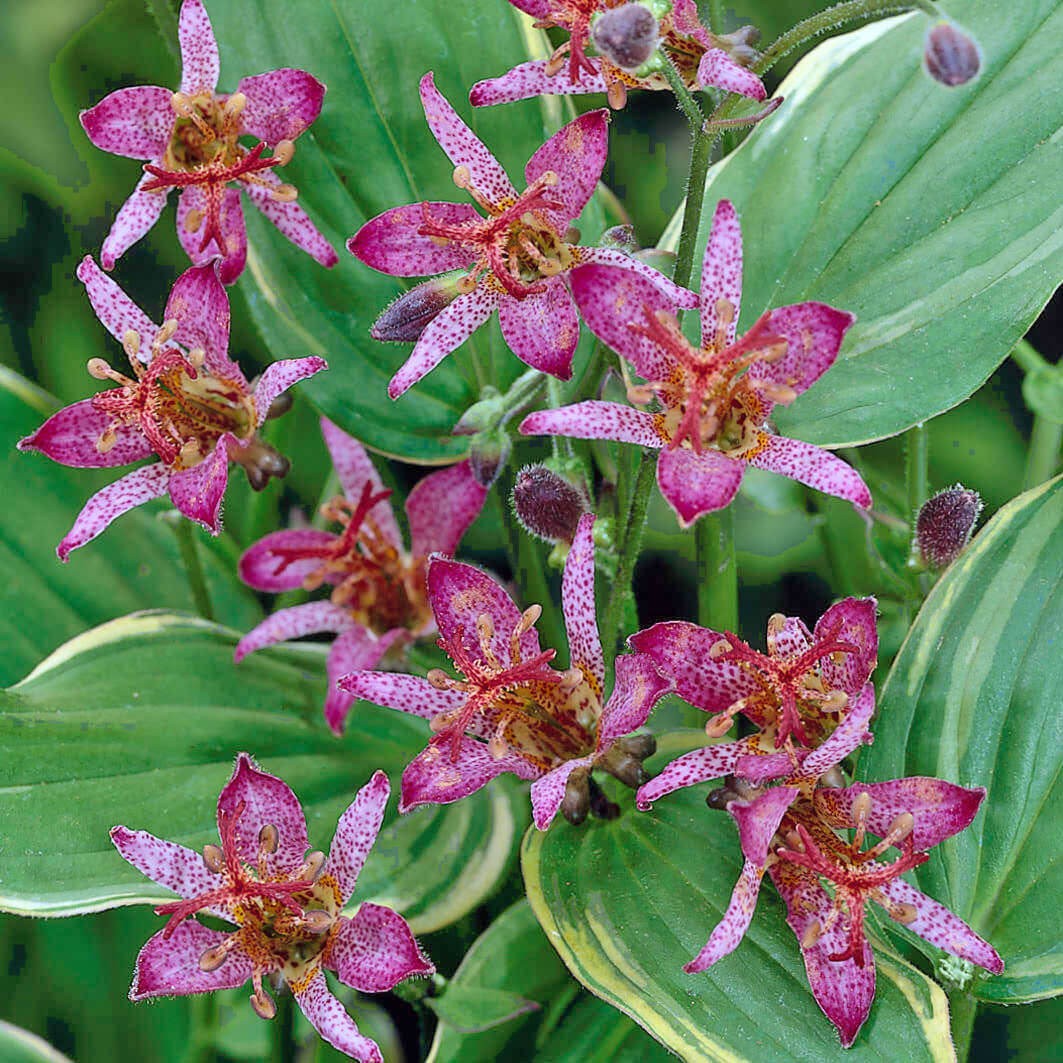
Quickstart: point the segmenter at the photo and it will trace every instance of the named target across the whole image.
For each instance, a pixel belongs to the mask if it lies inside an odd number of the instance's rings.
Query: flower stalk
[[[196,540],[193,526],[177,509],[167,511],[159,516],[172,528],[175,535],[196,611],[203,619],[212,622],[216,619]]]
[[[694,524],[697,572],[698,623],[702,626],[725,631],[735,631],[738,627],[737,570],[735,555],[733,510],[729,507],[707,514]]]

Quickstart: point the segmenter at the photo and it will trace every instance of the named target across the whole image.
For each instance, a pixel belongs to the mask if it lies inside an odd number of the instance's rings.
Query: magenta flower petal
[[[850,704],[843,720],[828,738],[808,755],[802,763],[800,775],[820,776],[840,762],[862,744],[870,744],[872,737],[868,728],[875,709],[875,693],[873,684],[869,682]]]
[[[327,659],[328,692],[324,707],[325,720],[335,734],[342,734],[347,716],[354,700],[352,696],[338,686],[339,679],[354,671],[375,668],[392,647],[408,638],[408,631],[404,628],[395,628],[379,636],[364,627],[354,626],[339,635],[330,648]]]
[[[383,1063],[383,1057],[376,1043],[359,1032],[356,1024],[333,994],[329,991],[324,975],[319,972],[306,987],[295,993],[295,999],[306,1017],[325,1041],[341,1052],[345,1053],[362,1063]]]
[[[276,852],[264,854],[267,868],[274,876],[289,873],[302,865],[309,845],[305,819],[298,800],[290,788],[281,779],[260,769],[246,753],[239,753],[233,773],[219,795],[217,808],[219,832],[224,837],[223,816],[233,816],[242,803],[243,808],[237,821],[236,838],[239,857],[245,863],[255,867],[260,855],[260,830],[269,824],[276,828],[278,839]]]
[[[733,801],[728,803],[727,810],[735,820],[738,827],[741,847],[745,859],[762,869],[766,862],[770,846],[784,816],[796,797],[802,792],[797,787],[777,786],[749,802]]]
[[[161,462],[136,469],[103,488],[90,498],[79,514],[70,530],[57,546],[57,556],[65,563],[71,551],[84,545],[96,537],[113,521],[128,510],[166,493],[170,480],[170,472]]]
[[[265,647],[311,634],[348,631],[355,623],[349,611],[326,600],[306,603],[279,610],[272,614],[241,638],[234,651],[234,659],[237,663],[249,654]],[[281,532],[276,535],[291,535],[296,533]]]
[[[230,313],[229,300],[213,263],[187,269],[175,282],[167,302],[163,320],[175,320],[178,324],[173,338],[188,350],[199,348],[205,353],[204,365],[211,375],[239,383],[245,389],[248,383],[240,367],[228,357],[230,326]]]
[[[220,67],[218,48],[210,20],[200,0],[183,0],[179,18],[178,34],[182,59],[181,92],[190,95],[203,91],[213,93],[217,85]]]
[[[114,442],[102,453],[95,444],[112,425],[113,418],[96,410],[92,399],[86,399],[59,410],[32,434],[18,441],[17,447],[20,451],[37,450],[58,463],[74,467],[113,467],[137,461],[152,455],[152,449],[143,434],[133,427],[123,424],[114,427]]]
[[[849,501],[860,508],[869,509],[872,503],[871,493],[855,469],[830,452],[805,442],[778,436],[769,436],[763,447],[746,459],[752,465],[782,475],[820,491]]]
[[[698,295],[682,287],[651,266],[621,250],[612,248],[580,247],[580,259],[583,263],[617,267],[651,282],[672,303],[676,306],[689,309],[698,305]]]
[[[725,299],[732,306],[732,312],[723,327],[724,347],[734,343],[737,333],[737,322],[740,311],[742,287],[743,253],[741,229],[733,206],[729,200],[724,199],[717,202],[710,234],[703,259],[701,279],[701,326],[703,342],[707,343],[714,339],[721,326],[716,304]]]
[[[607,158],[609,110],[601,109],[584,114],[564,126],[535,152],[525,167],[526,184],[530,185],[545,173],[552,170],[558,177],[558,182],[549,192],[549,197],[559,201],[563,209],[553,213],[555,223],[560,227],[579,216],[595,191]]]
[[[763,867],[747,859],[735,886],[727,909],[721,921],[712,932],[706,944],[694,959],[684,965],[683,970],[690,975],[705,970],[730,953],[738,946],[750,924],[755,908],[764,871]]]
[[[273,194],[283,183],[272,170],[258,172],[256,176],[261,183],[245,184],[242,189],[259,210],[287,239],[307,253],[325,268],[333,268],[338,262],[338,256],[330,243],[319,230],[297,201],[288,201],[276,198]]]
[[[184,898],[190,898],[209,892],[219,884],[219,876],[207,868],[202,853],[156,837],[146,831],[132,831],[120,825],[111,829],[110,838],[121,856],[150,879]]]
[[[707,746],[689,752],[672,761],[653,779],[638,789],[636,796],[636,802],[639,809],[646,812],[658,798],[677,790],[726,775],[732,772],[739,759],[753,751],[748,738],[734,742]]]
[[[541,777],[533,781],[530,790],[534,824],[539,831],[547,830],[560,808],[564,798],[569,777],[576,768],[590,768],[593,763],[593,756],[583,756],[564,761]]]
[[[438,365],[440,361],[459,346],[482,324],[488,319],[500,302],[500,294],[487,284],[480,284],[469,294],[460,295],[428,323],[409,358],[393,377],[388,386],[388,394],[394,400]]]
[[[240,558],[238,571],[242,581],[257,590],[277,592],[299,588],[306,577],[320,567],[320,557],[301,557],[286,563],[285,550],[300,551],[326,548],[335,543],[337,535],[314,528],[299,528],[273,532],[254,543]]]
[[[563,380],[571,379],[573,354],[579,338],[579,318],[567,286],[559,276],[545,281],[546,290],[518,299],[503,294],[498,303],[500,325],[507,345],[525,364]]]
[[[643,726],[657,701],[673,688],[671,681],[662,676],[649,656],[644,654],[622,655],[616,659],[614,688],[599,720],[598,752],[605,752],[616,738],[629,734]]]
[[[327,362],[320,357],[312,356],[304,358],[288,359],[272,363],[262,374],[253,390],[257,416],[257,426],[260,427],[266,420],[274,400],[296,383],[328,368]]]
[[[203,265],[214,261],[220,253],[217,241],[212,239],[204,248],[203,237],[208,201],[200,185],[192,185],[182,191],[178,200],[176,219],[178,239],[194,265]],[[225,253],[220,262],[219,276],[222,284],[230,284],[241,275],[246,264],[247,250],[246,224],[239,189],[229,187],[221,191],[219,210],[220,226],[225,246]],[[199,218],[192,217],[198,211]]]
[[[994,974],[1001,974],[1005,966],[998,953],[959,917],[903,880],[896,878],[882,886],[881,890],[892,903],[913,906],[917,914],[914,920],[906,923],[907,929],[945,951],[982,967]]]
[[[662,450],[657,467],[657,480],[661,493],[672,507],[682,527],[687,527],[703,514],[724,508],[732,501],[740,486],[744,471],[743,464],[715,450],[705,450],[700,454],[684,448]]]
[[[79,119],[87,135],[94,146],[109,153],[141,160],[155,160],[161,158],[169,145],[177,115],[171,105],[172,92],[164,88],[152,86],[134,86],[112,92],[92,108],[80,112]]]
[[[133,1001],[154,997],[206,992],[239,987],[252,977],[252,962],[243,952],[234,948],[218,968],[207,973],[200,969],[199,961],[204,952],[225,943],[230,934],[207,928],[192,919],[178,924],[171,937],[165,938],[161,930],[146,942],[138,955],[129,997]]]
[[[654,448],[661,448],[665,444],[656,427],[653,415],[622,404],[591,400],[552,410],[538,411],[527,416],[521,423],[518,430],[525,435],[560,435],[584,439],[609,439]]]
[[[799,617],[785,617],[779,630],[775,631],[769,630],[768,643],[773,655],[782,658],[793,658],[805,652],[812,645],[813,637],[804,621]]]
[[[766,99],[766,91],[760,79],[750,70],[735,62],[723,49],[711,48],[701,57],[697,74],[697,83],[703,87],[717,87],[760,101]]]
[[[158,221],[166,202],[166,189],[155,192],[144,192],[141,186],[152,178],[150,173],[142,175],[131,195],[122,205],[100,250],[100,261],[104,269],[113,269],[116,262]]]
[[[607,93],[608,87],[599,70],[599,60],[592,56],[588,62],[595,68],[594,73],[580,68],[576,82],[571,80],[567,64],[555,75],[546,74],[546,60],[534,60],[520,64],[501,76],[476,82],[470,91],[469,98],[473,106],[485,106],[521,100],[542,95],[563,95]]]
[[[360,698],[379,706],[404,712],[429,720],[435,716],[456,711],[465,704],[466,696],[458,690],[438,690],[421,677],[395,672],[356,671],[344,677],[339,684],[340,688],[356,698]]]
[[[453,555],[462,537],[479,515],[488,492],[473,476],[470,463],[466,460],[423,477],[409,493],[405,506],[411,534],[411,556],[424,557],[436,552]]]
[[[85,286],[90,302],[97,317],[111,335],[121,343],[127,331],[135,331],[141,337],[140,358],[146,360],[157,331],[156,327],[143,311],[136,305],[114,281],[100,270],[90,256],[86,256],[78,266],[76,276]]]
[[[593,538],[594,514],[586,514],[580,518],[564,568],[562,582],[562,604],[570,655],[570,665],[580,669],[596,687],[599,694],[604,688],[605,671],[603,651],[596,618],[595,595],[595,554]],[[625,734],[639,726],[641,722],[617,733]]]
[[[830,607],[815,625],[816,640],[834,633],[832,637],[856,646],[859,652],[844,654],[839,664],[829,657],[820,663],[822,677],[827,687],[840,689],[851,695],[857,694],[868,680],[877,663],[878,643],[876,620],[877,600],[870,598],[847,598]]]
[[[227,486],[229,458],[228,445],[231,440],[236,445],[235,437],[226,432],[218,441],[213,451],[197,464],[188,469],[170,474],[169,487],[170,496],[176,508],[186,516],[200,524],[214,535],[220,534],[221,526],[221,510],[223,497]]]
[[[493,205],[498,206],[508,199],[517,199],[517,194],[502,166],[489,150],[458,116],[449,103],[435,87],[433,74],[429,72],[420,80],[420,94],[428,124],[435,138],[455,167],[462,166],[468,168],[471,185]]]
[[[334,971],[342,982],[362,992],[386,992],[405,979],[415,976],[429,976],[435,972],[434,966],[421,951],[406,921],[392,909],[367,902],[362,904],[353,918],[343,920],[329,943],[325,957],[325,964]]]
[[[509,0],[513,6],[537,19],[544,19],[549,16],[551,8],[550,0]]]
[[[365,861],[374,844],[381,827],[390,793],[390,784],[385,772],[377,771],[359,791],[339,820],[323,871],[335,880],[344,906],[350,900]]]
[[[247,103],[241,115],[244,131],[273,147],[281,140],[295,140],[320,114],[326,89],[322,83],[305,71],[288,67],[241,79],[236,90],[246,95]]]
[[[440,273],[470,265],[477,257],[467,246],[452,241],[442,246],[417,231],[424,225],[426,215],[438,222],[453,225],[479,221],[481,216],[472,205],[446,202],[423,202],[392,208],[367,222],[346,242],[347,250],[365,264],[388,275],[401,277],[418,276]]]

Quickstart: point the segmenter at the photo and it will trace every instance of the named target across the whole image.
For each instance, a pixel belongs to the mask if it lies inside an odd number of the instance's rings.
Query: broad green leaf
[[[144,613],[110,622],[68,642],[4,696],[0,716],[0,785],[7,796],[0,809],[0,908],[20,914],[69,915],[127,904],[159,902],[168,895],[124,862],[109,843],[108,830],[118,822],[198,849],[216,839],[215,806],[236,752],[245,749],[292,787],[306,811],[312,846],[326,849],[340,814],[376,769],[388,771],[396,792],[400,770],[422,748],[428,731],[416,718],[362,704],[355,708],[344,740],[334,738],[323,723],[323,653],[314,646],[255,655],[235,667],[232,662],[234,634],[200,620],[161,613]],[[505,789],[496,787],[453,806],[429,808],[395,822],[396,797],[353,899],[392,904],[408,916],[416,933],[438,929],[476,907],[490,893],[510,862],[518,824]]]
[[[1063,947],[1059,933],[1058,907],[1063,885],[1059,718],[1063,663],[1058,641],[1063,622],[1063,480],[1057,479],[1019,497],[999,511],[930,593],[882,689],[874,745],[861,756],[860,776],[873,781],[908,775],[936,776],[967,786],[987,786],[989,794],[973,826],[935,849],[916,874],[920,888],[955,911],[998,950],[1007,965],[1003,976],[976,978],[972,991],[981,999],[1009,1004],[1063,993]]]
[[[425,1002],[437,1015],[442,1023],[460,1034],[479,1034],[539,1009],[539,1004],[517,994],[501,990],[473,986],[451,985],[443,996],[436,998],[427,998]]]
[[[540,1046],[534,1058],[536,1063],[660,1063],[676,1058],[650,1037],[628,1017],[598,998],[584,992],[579,994],[556,1027],[540,1038]]]
[[[0,491],[5,503],[0,513],[0,564],[6,576],[0,589],[0,683],[7,685],[22,676],[57,646],[95,624],[147,606],[189,610],[194,605],[173,531],[157,519],[161,503],[126,514],[101,537],[74,553],[66,566],[57,559],[55,549],[89,495],[122,474],[122,470],[68,469],[39,454],[17,452],[15,441],[35,430],[56,407],[55,401],[18,375],[0,368]],[[261,619],[261,610],[254,596],[236,579],[236,557],[197,532],[215,611],[220,620],[246,631]]]
[[[0,1057],[7,1063],[70,1063],[69,1058],[56,1050],[44,1040],[33,1033],[4,1021],[0,1021]]]
[[[779,89],[786,102],[709,176],[700,244],[703,248],[715,201],[728,196],[741,214],[745,243],[744,324],[748,326],[765,309],[807,299],[823,301],[858,314],[835,368],[776,418],[781,431],[819,444],[845,446],[890,436],[954,406],[978,388],[1022,336],[1063,277],[1063,94],[1059,94],[1057,59],[1063,12],[1058,0],[1033,0],[1009,7],[1006,18],[996,0],[954,0],[948,13],[977,37],[985,60],[980,78],[953,90],[932,81],[921,68],[922,41],[930,22],[922,13],[875,24],[819,46],[797,66]]]
[[[698,952],[725,911],[742,863],[736,832],[728,816],[705,808],[703,788],[690,788],[668,796],[647,813],[636,812],[630,793],[608,783],[609,796],[621,804],[621,818],[612,822],[591,821],[578,828],[559,822],[544,834],[529,829],[521,851],[527,895],[538,920],[573,975],[591,991],[636,1020],[661,1043],[688,1061],[776,1061],[953,1060],[946,998],[938,986],[880,946],[876,951],[879,975],[877,996],[868,1020],[851,1050],[841,1049],[834,1029],[812,1000],[796,940],[785,923],[783,904],[769,884],[762,892],[752,924],[739,948],[704,974],[686,975],[681,967]],[[698,742],[687,734],[664,735],[652,768],[657,768]]]

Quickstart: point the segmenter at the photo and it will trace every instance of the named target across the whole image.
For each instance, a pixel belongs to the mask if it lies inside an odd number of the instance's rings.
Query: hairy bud
[[[949,22],[941,22],[932,27],[926,38],[923,60],[926,71],[935,80],[944,85],[951,87],[962,85],[976,77],[981,67],[980,49],[974,39]]]
[[[923,504],[916,519],[916,530],[913,546],[914,551],[929,568],[943,568],[956,559],[968,543],[982,508],[982,500],[976,492],[958,484],[936,494]]]
[[[399,297],[387,307],[372,326],[370,333],[375,340],[398,342],[415,342],[430,322],[460,294],[457,281],[452,278],[441,277],[422,283]]]
[[[643,65],[656,50],[659,40],[659,25],[652,12],[640,3],[628,3],[605,11],[594,23],[591,32],[592,42],[601,55],[612,64],[624,70],[633,71]]]
[[[511,500],[513,509],[521,524],[529,534],[553,543],[562,542],[572,544],[580,518],[590,510],[583,494],[567,480],[543,464],[524,466],[517,474]]]
[[[512,449],[511,439],[503,426],[478,433],[470,443],[469,458],[472,473],[475,480],[486,489],[491,487],[508,460]]]
[[[621,250],[631,254],[639,249],[633,224],[628,223],[610,227],[603,233],[599,243],[601,247]]]

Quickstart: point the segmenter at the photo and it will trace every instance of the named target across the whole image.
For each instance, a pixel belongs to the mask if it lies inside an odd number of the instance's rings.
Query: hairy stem
[[[978,1005],[976,1000],[969,993],[959,990],[954,990],[948,993],[951,1032],[958,1063],[966,1063],[969,1055]]]
[[[174,532],[196,611],[203,618],[209,621],[215,621],[215,616],[195,536],[196,532],[192,522],[177,511],[173,510],[160,515],[172,528]]]
[[[698,624],[719,631],[736,631],[738,627],[737,569],[735,555],[733,510],[728,508],[701,517],[694,526],[697,568]]]
[[[908,512],[914,530],[916,515],[928,496],[928,439],[926,425],[921,423],[912,427],[906,434],[906,480]]]

